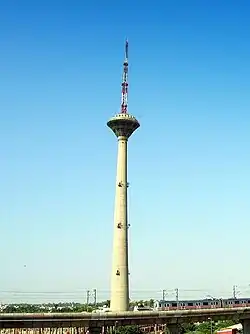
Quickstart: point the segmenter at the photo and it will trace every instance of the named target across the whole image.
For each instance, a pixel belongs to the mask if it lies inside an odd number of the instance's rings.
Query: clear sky
[[[86,289],[98,289],[100,298],[109,297],[116,159],[116,138],[106,126],[107,120],[120,110],[120,87],[125,37],[129,38],[129,111],[139,119],[141,126],[129,141],[129,162],[130,270],[132,297],[160,297],[159,291],[163,289],[212,290],[219,296],[225,290],[230,292],[233,284],[246,285],[250,283],[249,251],[250,219],[250,159],[249,155],[250,135],[250,49],[249,40],[250,20],[250,5],[248,1],[226,0],[162,0],[157,1],[73,0],[8,0],[0,2],[0,116],[1,159],[0,172],[0,260],[1,264],[0,285],[0,302],[14,296],[11,291],[23,292],[26,300],[35,296],[26,292],[58,292],[61,299],[74,293],[83,299]]]

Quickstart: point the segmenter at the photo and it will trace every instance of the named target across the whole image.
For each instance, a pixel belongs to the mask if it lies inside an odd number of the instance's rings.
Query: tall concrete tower
[[[128,246],[128,222],[127,211],[128,207],[127,198],[127,190],[128,186],[127,177],[127,147],[128,139],[140,125],[134,116],[127,113],[128,101],[127,97],[128,95],[128,43],[126,40],[125,51],[125,58],[123,66],[122,93],[121,109],[119,113],[110,119],[107,124],[108,126],[114,133],[118,139],[117,171],[116,178],[115,206],[114,213],[114,225],[113,248],[113,254],[111,280],[111,303],[110,307],[112,311],[127,311],[129,308],[129,297]]]

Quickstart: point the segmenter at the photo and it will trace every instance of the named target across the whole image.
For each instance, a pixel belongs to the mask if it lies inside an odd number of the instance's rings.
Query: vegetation
[[[105,305],[108,307],[110,306],[110,301],[108,300],[103,302],[102,302],[95,305],[93,304],[69,303],[55,303],[33,304],[24,303],[16,304],[12,304],[0,305],[0,313],[42,313],[51,312],[49,313],[56,312],[91,312],[99,307],[101,307]]]
[[[131,306],[142,305],[150,307],[153,307],[154,305],[154,299],[149,299],[151,300],[144,300],[146,301],[142,300],[136,301],[131,301],[130,304]]]
[[[191,334],[206,334],[215,333],[221,329],[231,326],[237,323],[239,323],[239,320],[234,321],[232,320],[224,320],[226,321],[210,322],[212,321],[205,322],[198,324],[186,324],[182,326],[182,333]]]
[[[110,300],[106,300],[95,304],[93,303],[88,304],[76,303],[58,303],[30,304],[26,303],[16,304],[8,304],[0,306],[0,312],[9,313],[33,313],[56,312],[91,312],[95,309],[105,306],[110,308]],[[139,301],[131,301],[130,305],[132,306],[139,305],[143,305],[151,307],[155,306],[154,305],[154,301],[155,300],[151,299],[146,301],[141,300]]]
[[[227,321],[223,321],[213,322],[209,321],[198,324],[183,324],[181,333],[184,334],[211,334],[211,332],[214,334],[219,330],[233,325],[237,323],[239,323],[239,321],[225,320]],[[124,326],[122,327],[118,327],[115,332],[117,334],[141,334],[143,333],[139,326]],[[168,330],[166,328],[166,334],[168,334]],[[211,329],[211,324],[212,326],[212,332]]]

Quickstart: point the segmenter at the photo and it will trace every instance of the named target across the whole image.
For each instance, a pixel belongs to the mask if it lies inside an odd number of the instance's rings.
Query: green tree
[[[187,324],[183,324],[181,325],[182,329],[182,333],[190,333],[195,332],[196,328],[196,325],[192,323],[185,323]]]
[[[144,303],[145,306],[153,307],[154,305],[154,299],[149,299],[151,300],[146,300]]]
[[[211,332],[211,321],[207,321],[199,324],[184,324],[182,325],[182,329],[183,333],[188,334],[210,334]],[[219,330],[233,325],[239,322],[238,320],[226,320],[224,321],[212,322],[212,332],[215,333]]]

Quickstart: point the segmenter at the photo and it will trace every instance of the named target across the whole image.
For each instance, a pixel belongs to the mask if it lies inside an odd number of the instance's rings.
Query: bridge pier
[[[250,319],[243,319],[245,320],[241,320],[241,321],[243,328],[243,334],[250,334]]]
[[[87,333],[92,334],[101,334],[102,332],[102,327],[89,327],[88,331],[87,332]]]
[[[169,334],[180,334],[181,332],[181,326],[178,324],[167,324],[167,327]]]

